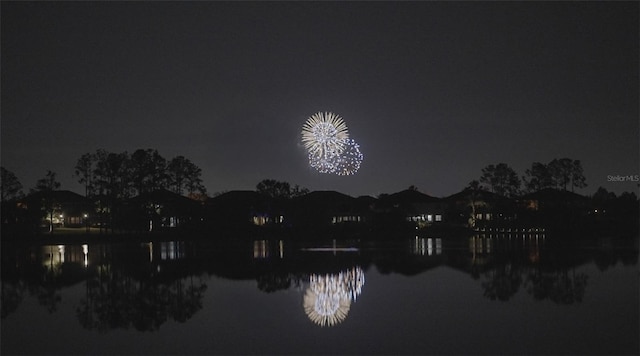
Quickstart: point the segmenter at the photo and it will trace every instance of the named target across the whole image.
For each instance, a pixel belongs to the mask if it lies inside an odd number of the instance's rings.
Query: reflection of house
[[[170,228],[185,227],[200,221],[202,207],[200,202],[163,189],[141,194],[128,200],[127,205],[130,215],[126,218],[135,219],[130,225],[154,231],[160,228],[165,229]]]
[[[43,266],[52,269],[61,267],[65,263],[71,263],[88,267],[88,260],[89,248],[87,244],[81,245],[50,245],[42,246],[40,251],[42,260],[41,261]]]

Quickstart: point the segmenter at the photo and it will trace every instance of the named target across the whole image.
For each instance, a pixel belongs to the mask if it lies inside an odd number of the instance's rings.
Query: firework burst
[[[331,173],[335,172],[338,161],[339,156],[338,154],[319,151],[309,152],[309,163],[311,167],[316,169],[321,173]]]
[[[363,159],[363,156],[359,149],[359,145],[353,140],[350,139],[346,141],[345,148],[343,152],[337,159],[334,169],[337,175],[352,175],[356,173],[359,169],[361,163]]]
[[[310,117],[303,126],[302,131],[302,143],[308,152],[309,164],[321,173],[328,173],[340,175],[351,175],[356,173],[360,167],[363,157],[359,149],[359,145],[353,140],[349,138],[348,130],[345,122],[339,115],[329,112],[318,112]]]
[[[341,153],[344,148],[344,143],[349,137],[347,126],[340,116],[330,112],[318,112],[310,117],[303,126],[302,131],[302,141],[306,149],[311,153],[323,156],[329,156]]]

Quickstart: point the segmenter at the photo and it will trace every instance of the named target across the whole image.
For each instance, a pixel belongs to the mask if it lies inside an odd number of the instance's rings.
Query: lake
[[[614,236],[587,239],[554,237],[539,233],[498,235],[409,237],[371,240],[367,239],[304,241],[288,238],[223,239],[219,236],[194,240],[186,236],[163,240],[127,242],[92,242],[89,237],[85,243],[2,243],[2,354],[639,354],[639,276],[637,239],[619,239]]]

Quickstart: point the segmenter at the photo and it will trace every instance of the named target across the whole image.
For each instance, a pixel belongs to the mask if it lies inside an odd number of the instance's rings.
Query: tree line
[[[85,196],[90,197],[102,196],[117,199],[126,198],[160,189],[167,189],[181,195],[185,193],[191,196],[205,196],[206,191],[201,178],[202,170],[183,155],[168,160],[162,157],[156,149],[139,149],[130,154],[126,151],[119,153],[109,152],[103,149],[99,149],[92,153],[85,153],[78,158],[73,174],[85,188]],[[469,183],[468,188],[477,189],[482,188],[503,196],[512,197],[549,188],[574,191],[575,188],[585,188],[587,185],[581,161],[568,158],[552,159],[549,163],[533,162],[521,178],[507,163],[491,164],[482,169],[482,173],[478,180],[474,180]],[[293,197],[307,193],[308,189],[271,179],[265,179],[256,186],[257,192],[274,197]],[[1,188],[2,201],[7,201],[22,196],[22,185],[13,173],[2,167]],[[48,191],[57,189],[61,186],[57,181],[55,172],[47,171],[46,176],[37,181],[34,191]]]
[[[273,179],[265,179],[256,184],[256,191],[261,194],[270,198],[281,199],[288,199],[293,198],[307,194],[309,191],[307,188],[301,187],[298,185],[292,186],[287,182],[278,181]]]
[[[526,192],[527,193],[535,192],[548,188],[553,188],[566,191],[570,188],[572,192],[577,188],[585,188],[587,185],[582,166],[581,161],[568,158],[563,158],[559,159],[554,159],[546,164],[539,162],[533,162],[530,168],[526,169],[525,174],[521,180],[515,170],[505,163],[491,164],[482,169],[482,174],[478,181],[474,180],[468,185],[472,188],[482,187],[500,195],[510,197],[514,197]]]
[[[85,196],[96,202],[95,210],[98,214],[92,218],[102,226],[106,223],[114,226],[116,217],[123,218],[123,203],[130,197],[165,189],[181,195],[186,193],[192,198],[201,198],[207,195],[201,178],[202,170],[184,156],[177,156],[168,161],[156,149],[138,149],[130,154],[126,151],[118,153],[99,149],[94,152],[81,155],[77,160],[74,171],[74,177],[84,186]],[[59,204],[52,194],[62,186],[57,180],[55,172],[48,170],[44,178],[38,180],[34,188],[30,189],[30,195],[38,197],[40,204],[40,212],[49,218],[50,232],[53,231],[53,216]],[[22,185],[13,172],[1,166],[1,195],[3,207],[10,211],[3,215],[3,223],[15,207],[4,203],[23,197]]]
[[[161,189],[167,189],[181,195],[185,193],[192,195],[196,194],[205,195],[206,191],[201,178],[202,170],[188,159],[183,156],[177,156],[168,161],[155,149],[139,149],[130,154],[126,151],[119,153],[109,152],[103,149],[99,149],[92,153],[85,153],[76,162],[74,176],[78,178],[79,183],[85,185],[85,196],[105,195],[123,198],[146,193]]]
[[[109,197],[117,199],[121,199],[162,189],[166,189],[181,195],[187,194],[193,197],[206,195],[206,190],[201,178],[202,170],[190,160],[180,155],[168,160],[155,149],[138,149],[130,154],[126,151],[118,153],[108,151],[104,149],[99,149],[92,153],[85,153],[77,159],[74,169],[74,176],[84,187],[86,197]],[[13,172],[1,167],[1,184],[0,188],[2,201],[7,201],[24,196],[22,191],[23,186]],[[30,193],[56,190],[60,188],[55,172],[48,170],[45,176],[37,181],[35,187],[30,189]]]

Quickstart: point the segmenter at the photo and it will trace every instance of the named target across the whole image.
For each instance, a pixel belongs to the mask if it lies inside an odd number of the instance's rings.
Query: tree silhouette
[[[130,195],[130,173],[128,159],[128,154],[126,151],[122,153],[111,153],[99,148],[96,152],[96,164],[94,174],[97,189],[100,196],[98,209],[100,213],[101,222],[104,223],[105,214],[109,221],[113,230],[114,216],[118,214],[119,203]]]
[[[22,194],[22,185],[17,178],[14,173],[8,170],[4,167],[0,167],[0,183],[1,201],[4,202],[17,198],[19,198]]]
[[[130,173],[128,160],[129,156],[127,152],[119,153],[114,153],[108,152],[102,149],[96,150],[96,166],[94,172],[97,187],[100,194],[104,194],[113,198],[121,198],[130,196],[129,191]]]
[[[548,164],[548,168],[553,178],[556,188],[566,190],[567,186],[571,179],[571,175],[572,161],[566,157],[561,159],[554,159]]]
[[[302,187],[296,184],[291,190],[290,197],[293,198],[305,195],[309,193],[309,189]]]
[[[56,177],[56,173],[48,169],[45,177],[38,180],[36,184],[35,191],[46,192],[51,192],[60,188],[61,184],[57,181]]]
[[[78,183],[85,185],[85,197],[93,196],[93,173],[95,168],[96,156],[90,153],[85,153],[77,160],[74,172],[74,176],[78,177]]]
[[[476,209],[482,207],[486,206],[486,202],[482,201],[480,198],[480,190],[481,192],[480,183],[476,180],[472,180],[468,185],[466,189],[468,192],[469,205],[470,211],[468,221],[468,226],[472,228],[476,227]]]
[[[547,166],[556,188],[560,188],[566,191],[568,186],[571,186],[573,192],[573,188],[583,188],[587,186],[582,166],[580,160],[573,160],[569,158],[563,158],[559,159],[553,159]]]
[[[167,166],[167,171],[168,183],[174,192],[182,195],[185,189],[189,194],[193,194],[197,192],[204,194],[206,190],[203,185],[201,177],[202,171],[201,169],[188,159],[183,156],[177,156],[170,161]]]
[[[580,160],[574,160],[572,163],[571,179],[571,183],[572,191],[574,191],[574,188],[585,188],[587,185],[582,166]]]
[[[282,199],[287,199],[307,194],[309,190],[296,185],[292,188],[288,182],[283,182],[272,179],[265,179],[257,184],[256,188],[257,192],[261,194],[271,198]]]
[[[259,193],[268,197],[275,198],[290,198],[290,184],[286,182],[282,182],[271,179],[264,179],[256,185],[256,189]]]
[[[489,165],[482,169],[482,175],[480,178],[480,182],[489,186],[492,192],[496,193],[503,196],[513,196],[518,195],[521,183],[519,177],[511,167],[504,163],[500,163],[496,165]]]
[[[31,192],[39,192],[41,195],[41,208],[49,218],[49,232],[53,234],[53,225],[54,215],[59,208],[58,203],[54,199],[53,194],[55,190],[59,189],[61,185],[56,178],[56,173],[50,170],[47,170],[46,176],[38,180],[35,188]]]
[[[138,194],[140,194],[164,188],[167,186],[167,162],[165,158],[161,156],[157,150],[151,149],[138,149],[131,155],[130,160],[131,173],[132,183]]]
[[[599,202],[604,202],[616,199],[616,194],[613,192],[608,192],[608,190],[607,189],[603,187],[599,187],[596,191],[592,197],[593,200]]]
[[[523,179],[527,191],[532,192],[538,191],[547,188],[553,187],[555,184],[552,176],[548,166],[542,163],[538,162],[533,162],[531,168],[526,170]]]

